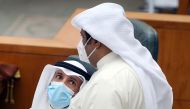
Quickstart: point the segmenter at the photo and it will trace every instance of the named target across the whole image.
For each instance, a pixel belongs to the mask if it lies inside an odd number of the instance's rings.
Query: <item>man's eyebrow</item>
[[[73,79],[78,82],[77,79],[78,78],[80,77],[76,76],[68,76],[72,79]]]
[[[56,74],[63,74],[63,72],[56,72]]]
[[[65,74],[63,71],[59,70],[58,69],[55,73],[55,76],[57,74],[61,75],[60,74],[64,76]]]

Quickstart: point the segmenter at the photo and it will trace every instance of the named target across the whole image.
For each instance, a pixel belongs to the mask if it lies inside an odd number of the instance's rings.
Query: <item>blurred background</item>
[[[0,0],[0,35],[10,36],[14,37],[15,36],[22,36],[27,37],[31,36],[36,38],[41,37],[49,38],[53,37],[63,25],[67,18],[73,13],[76,8],[89,8],[101,3],[106,2],[113,2],[117,3],[121,5],[125,8],[126,11],[137,11],[142,12],[159,13],[163,12],[172,13],[176,13],[176,9],[178,5],[178,0],[92,0],[78,0],[76,3],[76,0]]]

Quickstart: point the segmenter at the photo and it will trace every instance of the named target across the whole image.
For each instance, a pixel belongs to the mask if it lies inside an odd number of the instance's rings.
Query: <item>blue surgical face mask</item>
[[[75,93],[64,84],[61,82],[51,82],[51,83],[48,87],[48,101],[50,105],[53,109],[63,109],[69,106],[70,102],[71,99],[74,94]]]

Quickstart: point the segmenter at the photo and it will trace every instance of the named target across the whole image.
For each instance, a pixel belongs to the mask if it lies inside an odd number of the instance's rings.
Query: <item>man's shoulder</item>
[[[123,82],[123,84],[130,83],[128,82],[141,86],[141,84],[139,78],[136,73],[136,72],[127,62],[122,59],[122,58],[119,57],[115,59],[110,63],[107,63],[109,64],[103,67],[105,68],[102,68],[99,72],[98,70],[99,74],[100,75],[96,75],[98,76],[97,79],[105,81],[114,81],[114,80],[119,82]]]
[[[104,66],[104,67],[97,71],[98,74],[96,75],[97,77],[95,78],[99,79],[112,80],[116,79],[116,77],[128,78],[126,77],[130,76],[134,76],[134,79],[138,79],[136,75],[136,74],[135,70],[132,69],[127,62],[126,62],[120,58],[116,58],[118,59],[115,59],[111,62]],[[125,80],[127,80],[126,78]]]
[[[110,75],[115,76],[117,73],[117,75],[121,74],[118,72],[126,72],[130,73],[128,72],[132,73],[136,72],[129,66],[129,64],[119,57],[113,60],[109,63],[106,64],[108,65],[106,65],[101,69],[97,72],[101,72],[99,73],[103,75],[106,74],[104,75],[109,75],[112,76]],[[103,72],[105,73],[100,73]]]

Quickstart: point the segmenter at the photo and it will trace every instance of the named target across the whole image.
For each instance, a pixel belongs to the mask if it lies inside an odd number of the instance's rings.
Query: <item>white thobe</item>
[[[93,74],[93,75],[88,83],[84,87],[72,100],[69,109],[144,109],[145,105],[144,103],[144,99],[143,90],[140,82],[132,68],[117,55],[113,53],[109,53],[109,54],[103,57],[97,64],[98,71]]]

